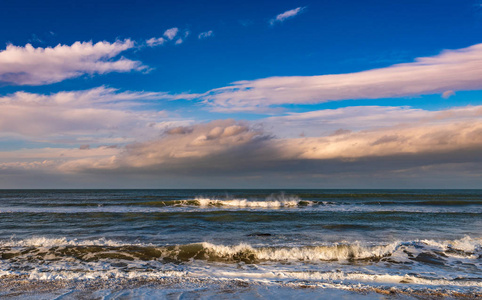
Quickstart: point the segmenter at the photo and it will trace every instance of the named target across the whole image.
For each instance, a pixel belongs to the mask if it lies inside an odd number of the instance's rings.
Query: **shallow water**
[[[0,295],[13,297],[44,296],[74,297],[79,291],[102,294],[104,298],[164,297],[168,291],[208,298],[225,295],[226,288],[246,298],[267,297],[282,293],[292,298],[317,292],[317,298],[330,299],[335,294],[340,297],[357,295],[372,298],[389,293],[410,298],[422,294],[444,297],[479,296],[482,292],[482,191],[476,190],[126,190],[0,190],[0,274],[5,282]],[[43,283],[52,286],[53,281],[63,286],[41,292]],[[125,280],[144,283],[124,289]],[[97,282],[97,288],[87,288],[88,282]],[[31,286],[29,292],[20,287]]]

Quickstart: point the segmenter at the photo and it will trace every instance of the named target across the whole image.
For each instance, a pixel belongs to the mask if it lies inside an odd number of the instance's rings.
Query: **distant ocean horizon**
[[[44,299],[99,298],[146,299],[190,297],[197,298],[300,298],[331,299],[335,297],[350,299],[385,299],[391,295],[403,299],[438,298],[476,298],[482,296],[482,190],[478,189],[2,189],[0,193],[0,297],[11,299]]]

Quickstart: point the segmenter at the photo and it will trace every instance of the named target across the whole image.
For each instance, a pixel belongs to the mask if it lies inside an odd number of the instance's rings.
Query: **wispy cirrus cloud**
[[[277,106],[287,104],[310,104],[349,99],[372,99],[392,97],[401,97],[431,94],[442,94],[446,97],[451,95],[457,91],[466,90],[476,90],[482,88],[482,44],[477,44],[466,48],[455,50],[447,50],[435,56],[417,58],[415,62],[398,64],[383,68],[351,73],[331,75],[272,77],[255,80],[234,82],[231,86],[224,87],[212,90],[206,93],[202,99],[215,111],[259,111],[271,106]]]
[[[183,34],[184,35],[179,36],[176,41],[175,44],[177,45],[182,44],[191,33],[189,30],[185,30]]]
[[[127,39],[122,41],[118,41],[111,43],[104,41],[93,44],[92,42],[76,42],[71,45],[58,45],[54,47],[36,48],[29,44],[22,46],[7,45],[5,50],[0,51],[0,83],[18,85],[39,85],[55,83],[66,79],[78,77],[87,74],[103,74],[111,72],[127,72],[135,70],[139,71],[146,68],[141,62],[128,59],[123,57],[115,59],[119,54],[135,46],[134,41]]]
[[[153,47],[163,45],[165,42],[166,44],[166,39],[162,37],[154,38],[154,37],[147,40],[146,39],[146,43],[149,47]]]
[[[171,41],[176,37],[179,31],[178,27],[175,27],[165,30],[162,37],[154,37],[147,40],[146,39],[146,44],[150,47],[161,46],[159,45],[164,45],[166,42]]]
[[[146,39],[146,43],[149,47],[153,47],[163,45],[167,43],[168,42],[173,41],[175,45],[177,45],[182,44],[185,40],[190,34],[190,30],[184,30],[181,34],[181,32],[178,27],[175,27],[168,29],[164,32],[162,37],[154,37],[147,40]]]
[[[201,32],[198,36],[198,39],[205,39],[213,36],[214,34],[212,30],[208,30],[210,31]]]
[[[482,117],[482,106],[475,106],[457,107],[449,109],[437,111],[432,111],[408,107],[378,106],[357,106],[332,109],[318,110],[300,113],[290,113],[284,116],[269,117],[261,120],[265,127],[281,137],[296,137],[300,135],[313,137],[335,135],[341,133],[353,132],[367,130],[374,130],[379,128],[396,127],[400,128],[415,124],[419,125],[435,123],[450,123],[463,122],[469,120],[476,120]]]
[[[306,7],[298,7],[293,9],[292,9],[279,14],[275,17],[269,21],[270,25],[275,25],[276,23],[280,23],[285,21],[298,15],[304,11]]]
[[[426,119],[435,118],[436,113],[420,109],[416,109],[409,107],[375,106],[357,106],[355,107],[346,107],[334,109],[330,109],[318,110],[300,113],[289,113],[284,116],[269,117],[261,120],[266,127],[280,137],[287,138],[291,138],[300,136],[313,137],[326,136],[350,132],[393,126],[400,126],[408,123],[421,122]],[[450,111],[451,115],[455,114],[455,111]]]

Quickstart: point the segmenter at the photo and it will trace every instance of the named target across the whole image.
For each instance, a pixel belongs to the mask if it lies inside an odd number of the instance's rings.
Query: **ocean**
[[[466,299],[482,297],[482,190],[241,190],[186,190],[0,190],[0,297],[8,299],[203,299],[307,299],[428,299]]]

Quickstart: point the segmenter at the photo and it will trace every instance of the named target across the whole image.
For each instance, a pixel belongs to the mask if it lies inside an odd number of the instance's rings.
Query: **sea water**
[[[65,299],[85,297],[102,299],[213,298],[311,298],[382,299],[393,297],[400,299],[481,297],[482,290],[482,190],[4,190],[0,192],[0,298]]]

